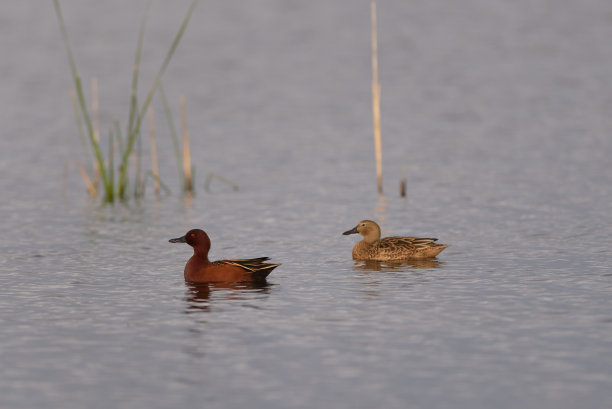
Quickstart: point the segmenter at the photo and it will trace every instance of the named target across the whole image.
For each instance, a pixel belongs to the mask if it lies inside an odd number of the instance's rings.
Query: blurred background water
[[[611,222],[612,180],[612,3],[608,1],[480,0],[378,1],[379,49],[385,198],[376,195],[371,119],[369,1],[201,1],[163,80],[176,115],[180,94],[186,97],[193,161],[196,168],[196,195],[189,204],[180,198],[171,141],[164,126],[161,105],[156,101],[161,176],[174,194],[156,203],[150,185],[145,200],[111,206],[89,199],[73,161],[84,160],[69,95],[71,78],[52,3],[8,0],[0,14],[2,104],[0,238],[0,406],[4,408],[164,408],[181,406],[272,408],[604,408],[612,406]],[[145,1],[63,1],[62,5],[77,63],[87,89],[93,76],[99,77],[102,135],[115,118],[126,124],[133,55]],[[268,256],[280,264],[264,286],[194,286],[185,283],[181,273],[191,249],[166,242],[193,227],[204,228],[212,238],[212,259]],[[380,221],[384,234],[431,235],[452,246],[433,262],[378,265],[351,261],[351,249],[357,238],[340,235],[365,217]],[[143,99],[190,3],[153,1],[143,49],[141,91]],[[215,181],[209,194],[201,187],[208,172],[216,172],[238,183],[238,193]],[[409,180],[406,199],[396,193],[404,166]],[[148,167],[148,143],[144,144],[144,160]]]

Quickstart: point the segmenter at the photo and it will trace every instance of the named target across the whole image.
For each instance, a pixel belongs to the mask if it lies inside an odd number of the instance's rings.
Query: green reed
[[[178,46],[197,4],[199,0],[193,0],[171,45],[158,71],[154,81],[147,94],[143,105],[139,107],[137,97],[139,70],[144,33],[150,2],[148,2],[140,27],[132,77],[127,133],[125,139],[122,136],[116,121],[109,137],[109,146],[108,161],[106,163],[96,136],[90,113],[84,95],[81,78],[77,70],[75,60],[73,56],[66,27],[61,10],[59,0],[54,0],[54,4],[73,79],[75,84],[76,98],[78,107],[77,126],[82,128],[82,122],[84,122],[89,141],[92,148],[95,160],[101,176],[105,194],[104,202],[113,202],[118,198],[124,200],[126,196],[128,179],[129,159],[132,153],[136,140],[139,139],[141,124],[156,92],[160,85],[162,77]],[[115,179],[114,170],[114,150],[115,140],[119,149],[117,156],[119,160],[119,176]]]
[[[164,89],[163,84],[160,84],[159,90],[166,118],[170,132],[173,144],[177,166],[179,181],[183,191],[186,191],[185,180],[183,170],[183,161],[182,157],[176,129],[171,109],[166,97]]]

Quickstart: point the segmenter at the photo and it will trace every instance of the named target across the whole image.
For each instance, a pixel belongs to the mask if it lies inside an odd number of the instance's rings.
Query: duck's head
[[[193,247],[196,252],[200,251],[203,252],[208,253],[210,246],[210,240],[207,234],[203,230],[199,229],[192,229],[183,236],[178,238],[170,239],[169,242],[174,243],[186,243]]]
[[[357,233],[361,234],[366,242],[372,243],[380,239],[381,233],[380,227],[374,221],[368,220],[361,220],[354,228],[343,233],[343,235],[357,234]]]

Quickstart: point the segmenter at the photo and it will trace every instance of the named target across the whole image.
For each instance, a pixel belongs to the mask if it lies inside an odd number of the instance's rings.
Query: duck
[[[381,230],[378,224],[371,220],[362,220],[353,228],[343,233],[343,235],[357,234],[358,233],[363,236],[363,240],[357,243],[352,250],[352,256],[354,260],[375,261],[393,261],[415,259],[423,259],[434,258],[449,245],[436,243],[437,238],[403,237],[398,236],[381,238]]]
[[[172,243],[186,243],[193,247],[194,253],[185,266],[184,273],[185,281],[192,282],[246,282],[265,281],[266,277],[281,264],[275,264],[267,263],[270,257],[263,257],[248,259],[220,260],[212,262],[209,261],[208,254],[211,246],[211,242],[207,233],[200,229],[191,229],[184,236],[168,240]]]

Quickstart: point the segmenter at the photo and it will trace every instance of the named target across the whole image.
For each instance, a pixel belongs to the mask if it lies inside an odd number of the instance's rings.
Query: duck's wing
[[[380,240],[380,248],[385,249],[392,249],[399,248],[412,249],[416,250],[430,247],[439,239],[435,238],[404,237],[396,236],[391,237],[387,237]]]
[[[281,264],[277,264],[267,263],[265,261],[269,260],[269,257],[259,257],[261,258],[245,259],[223,260],[219,260],[214,263],[234,265],[252,273],[255,278],[262,279],[266,278],[270,274],[272,270]]]

